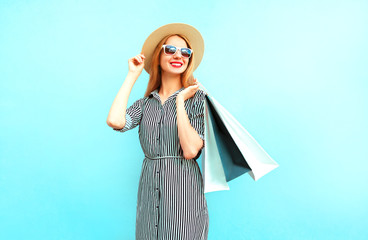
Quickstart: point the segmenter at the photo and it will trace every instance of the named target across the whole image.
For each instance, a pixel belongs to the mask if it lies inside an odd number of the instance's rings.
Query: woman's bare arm
[[[138,78],[137,74],[135,74],[131,72],[129,72],[125,80],[120,89],[113,102],[108,115],[106,123],[111,127],[113,128],[120,129],[124,127],[125,125],[125,117],[128,100],[130,94],[133,86],[135,82]]]
[[[204,143],[197,132],[192,126],[190,123],[187,113],[184,106],[184,98],[180,96],[177,96],[176,102],[177,108],[177,118],[178,132],[180,144],[183,150],[183,152],[184,158],[189,159],[196,157],[199,151],[202,147]]]
[[[133,87],[133,86],[141,73],[144,66],[144,58],[145,58],[143,54],[140,54],[128,60],[129,66],[129,71],[126,78],[114,100],[111,107],[106,121],[107,125],[113,128],[120,129],[124,128],[126,119],[125,118],[127,105],[129,96]]]

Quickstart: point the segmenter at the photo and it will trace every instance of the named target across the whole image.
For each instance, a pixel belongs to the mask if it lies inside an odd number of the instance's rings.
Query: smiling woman
[[[130,130],[139,125],[139,138],[145,157],[143,161],[138,190],[136,216],[136,239],[148,240],[153,239],[188,240],[207,239],[209,219],[206,199],[204,193],[202,175],[196,160],[200,155],[204,145],[204,108],[205,92],[199,89],[199,83],[193,76],[193,72],[199,64],[203,56],[204,46],[201,34],[191,25],[176,23],[163,26],[154,31],[146,40],[143,46],[141,54],[129,59],[129,72],[111,107],[106,123],[116,131],[123,132]],[[150,76],[145,96],[135,101],[127,110],[126,108],[131,89],[144,68]]]
[[[151,91],[157,88],[162,84],[161,80],[167,76],[172,76],[172,74],[176,74],[176,77],[181,86],[187,87],[194,83],[193,73],[194,69],[194,58],[186,57],[182,56],[181,51],[176,51],[171,55],[173,46],[170,51],[169,47],[162,47],[165,45],[174,45],[174,47],[187,48],[191,50],[191,46],[189,42],[185,36],[180,34],[169,34],[162,39],[157,45],[152,55],[152,58],[146,63],[152,65],[146,70],[150,75],[150,77],[145,96],[149,95]],[[171,62],[177,62],[182,65],[180,67],[172,65]],[[162,76],[163,74],[167,74],[166,76]]]
[[[181,48],[185,48],[188,49],[186,41],[181,37],[177,35],[172,35],[174,36],[170,36],[166,39],[165,43],[170,45],[162,45],[167,47],[162,47],[163,51],[161,50],[159,55],[162,78],[167,78],[170,76],[174,77],[174,75],[179,77],[181,76],[177,74],[181,74],[187,69],[188,63],[191,60],[187,57],[183,57],[181,54],[181,51],[169,52],[171,51],[167,49],[169,48],[170,49],[177,48],[173,45],[181,46]],[[153,64],[156,60],[158,59],[154,59]],[[182,85],[184,85],[183,82]],[[184,82],[185,84],[185,79]]]

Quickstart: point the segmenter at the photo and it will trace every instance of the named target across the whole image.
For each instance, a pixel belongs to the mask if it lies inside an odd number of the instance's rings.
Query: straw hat
[[[151,33],[147,38],[144,43],[142,48],[142,52],[145,56],[145,64],[144,68],[148,74],[150,72],[151,62],[153,53],[157,45],[162,39],[168,35],[173,34],[181,34],[185,36],[189,41],[191,45],[193,50],[194,64],[194,71],[198,67],[202,59],[204,51],[204,41],[201,34],[197,29],[190,25],[182,23],[170,23],[172,24],[167,24],[160,27]]]

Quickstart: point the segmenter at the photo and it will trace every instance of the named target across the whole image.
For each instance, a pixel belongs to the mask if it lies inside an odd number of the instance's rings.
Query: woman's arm
[[[119,129],[124,127],[125,125],[125,117],[128,100],[130,94],[133,86],[138,77],[135,73],[129,72],[125,80],[120,89],[113,102],[108,115],[106,123],[111,127]]]
[[[144,55],[140,54],[128,60],[129,66],[129,71],[126,78],[119,91],[113,102],[111,107],[106,121],[107,125],[113,128],[120,129],[124,128],[126,120],[125,118],[127,105],[129,96],[131,92],[133,86],[135,82],[138,78],[141,73],[144,66]]]
[[[200,137],[197,131],[193,127],[190,122],[186,111],[184,105],[185,98],[179,93],[176,99],[177,113],[177,118],[178,132],[180,144],[183,150],[183,154],[186,159],[191,159],[197,156],[199,150],[203,147],[204,141]],[[189,87],[195,91],[199,87]]]

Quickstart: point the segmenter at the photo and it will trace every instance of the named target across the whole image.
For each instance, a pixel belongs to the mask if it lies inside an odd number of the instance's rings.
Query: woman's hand
[[[194,85],[192,85],[187,87],[178,94],[177,98],[180,98],[184,100],[184,101],[194,96],[194,95],[199,88],[199,83],[195,77],[194,79]]]
[[[140,75],[144,67],[144,62],[145,56],[143,54],[139,54],[134,57],[130,58],[128,61],[129,67],[129,71],[133,73],[138,73],[136,74]]]

